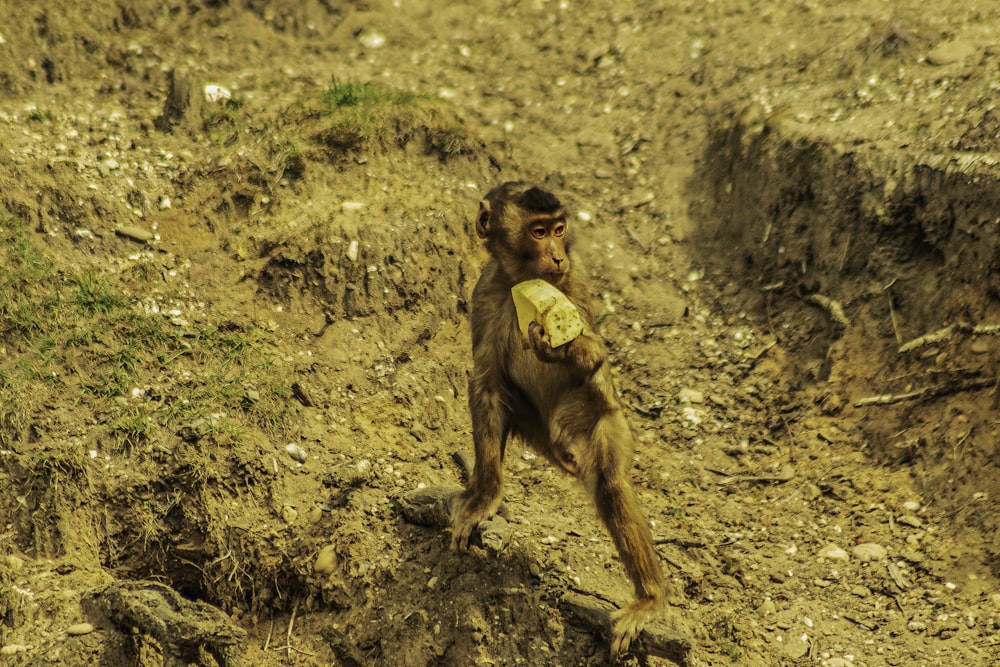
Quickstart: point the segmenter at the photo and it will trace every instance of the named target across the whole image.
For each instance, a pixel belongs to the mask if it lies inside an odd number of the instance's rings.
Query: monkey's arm
[[[547,341],[543,327],[535,321],[529,325],[529,342],[537,357],[542,361],[548,363],[560,363],[571,367],[584,375],[590,375],[594,373],[603,365],[607,358],[607,351],[602,340],[586,326],[581,334],[573,340],[561,346],[553,348]]]

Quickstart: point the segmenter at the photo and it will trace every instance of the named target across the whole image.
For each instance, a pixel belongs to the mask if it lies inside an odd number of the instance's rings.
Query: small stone
[[[8,644],[0,648],[0,655],[14,655],[31,650],[33,647],[32,645],[14,644]]]
[[[818,578],[813,580],[814,585],[818,587],[823,588],[829,587],[832,583],[831,581],[824,579],[820,579]]]
[[[298,514],[297,510],[290,506],[287,505],[282,508],[282,512],[281,512],[283,521],[288,524],[293,524],[297,520]]]
[[[12,554],[5,557],[4,561],[7,567],[13,572],[19,572],[23,568],[24,564],[24,560],[17,556]]]
[[[821,549],[817,555],[820,558],[839,561],[848,561],[850,557],[846,550],[834,544],[829,544],[822,549]]]
[[[154,239],[154,234],[144,229],[132,226],[122,226],[114,231],[120,236],[144,243]]]
[[[913,513],[918,511],[921,507],[921,503],[917,501],[907,501],[903,503],[903,508],[909,512]]]
[[[827,667],[852,667],[854,663],[846,658],[835,657],[827,660],[822,663]]]
[[[433,576],[428,580],[427,585],[427,589],[431,589],[435,588],[438,582],[438,578],[437,576]]]
[[[871,593],[870,589],[864,586],[859,585],[855,585],[850,588],[850,593],[858,597],[864,598],[869,597]]]
[[[787,657],[793,660],[797,660],[805,656],[809,650],[809,643],[801,637],[793,636],[788,638],[786,642],[784,642],[784,651]]]
[[[69,626],[66,631],[69,636],[80,636],[88,634],[94,631],[94,627],[91,623],[83,622]]]
[[[855,546],[852,550],[854,556],[864,562],[880,561],[887,556],[887,550],[880,545],[873,543],[863,543]]]
[[[989,343],[985,340],[977,340],[971,344],[970,348],[973,353],[980,354],[985,354],[991,352],[991,347]]]
[[[683,404],[685,403],[696,404],[704,404],[704,392],[689,388],[683,388],[678,393],[678,401]]]
[[[333,545],[327,545],[320,551],[314,564],[314,571],[319,574],[327,574],[331,573],[335,570],[336,560],[335,550]]]
[[[768,615],[773,614],[777,611],[775,602],[771,598],[767,597],[761,604],[758,608],[758,611],[763,615]]]
[[[305,449],[294,443],[289,443],[285,448],[286,453],[294,460],[300,463],[305,463],[308,458],[308,455]]]
[[[309,512],[307,516],[308,521],[312,524],[317,524],[322,520],[323,514],[323,508],[317,506],[312,508]]]
[[[926,629],[926,623],[920,621],[912,620],[907,624],[907,628],[912,632],[924,632]]]
[[[915,528],[922,528],[922,521],[920,518],[913,515],[904,515],[897,518],[897,523],[903,524]]]
[[[899,550],[899,556],[908,562],[916,564],[924,561],[924,555],[912,549],[905,548]]]

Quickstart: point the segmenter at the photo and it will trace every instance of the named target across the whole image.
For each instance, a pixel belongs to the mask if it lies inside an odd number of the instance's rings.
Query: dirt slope
[[[221,664],[238,654],[244,665],[606,664],[608,643],[565,610],[567,592],[623,604],[632,593],[611,544],[579,488],[516,444],[508,454],[506,496],[512,542],[500,553],[450,554],[448,531],[410,523],[399,513],[400,496],[415,488],[461,481],[452,453],[469,449],[467,299],[484,257],[468,225],[479,198],[500,179],[531,178],[561,192],[576,212],[576,247],[599,289],[600,323],[639,444],[632,475],[668,574],[684,589],[688,602],[665,613],[665,623],[692,640],[687,665],[991,665],[1000,659],[996,466],[999,246],[994,200],[1000,132],[993,107],[1000,61],[991,37],[1000,8],[928,3],[549,3],[237,2],[97,2],[42,8],[7,2],[0,34],[0,230],[4,271],[0,294],[0,663],[18,665]],[[206,85],[222,86],[229,99],[206,99]]]

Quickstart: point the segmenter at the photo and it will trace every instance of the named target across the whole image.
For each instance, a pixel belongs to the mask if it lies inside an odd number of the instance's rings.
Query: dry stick
[[[996,385],[997,378],[981,378],[964,382],[942,384],[924,388],[911,392],[900,394],[886,394],[867,397],[854,402],[854,407],[862,407],[878,405],[888,405],[917,399],[980,389]]]
[[[931,333],[926,334],[900,346],[898,350],[901,354],[924,346],[933,344],[947,340],[952,337],[955,333],[962,332],[974,335],[995,335],[1000,334],[1000,325],[971,325],[967,323],[959,322],[955,322],[948,326]]]
[[[272,618],[270,622],[269,631],[262,651],[268,651],[268,650],[272,635],[274,626],[274,619]]]
[[[292,651],[291,638],[295,616],[296,614],[298,603],[297,598],[294,603],[288,627],[286,639],[287,656],[290,661]]]
[[[820,294],[809,294],[802,299],[807,302],[818,306],[828,311],[832,319],[838,324],[846,328],[850,326],[851,322],[844,312],[843,307],[839,302]]]
[[[897,346],[901,346],[903,341],[899,330],[895,313],[892,294],[889,291],[891,287],[895,284],[896,280],[895,277],[890,283],[883,288],[887,296],[890,317],[894,332],[897,342]]]

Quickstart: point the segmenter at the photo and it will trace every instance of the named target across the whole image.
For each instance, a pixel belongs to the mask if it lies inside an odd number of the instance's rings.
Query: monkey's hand
[[[627,653],[632,644],[639,636],[647,622],[655,616],[659,607],[659,601],[655,598],[641,598],[633,601],[626,607],[617,611],[612,614],[612,630],[611,653],[613,657]]]
[[[544,329],[540,323],[534,321],[529,324],[528,331],[530,347],[541,361],[549,363],[553,363],[565,361],[572,341],[561,346],[557,347],[552,347]]]
[[[541,361],[548,363],[563,363],[576,368],[579,373],[585,376],[595,373],[601,366],[607,358],[607,352],[601,339],[587,329],[573,340],[558,347],[551,346],[542,326],[536,322],[531,322],[528,327],[529,345]]]

